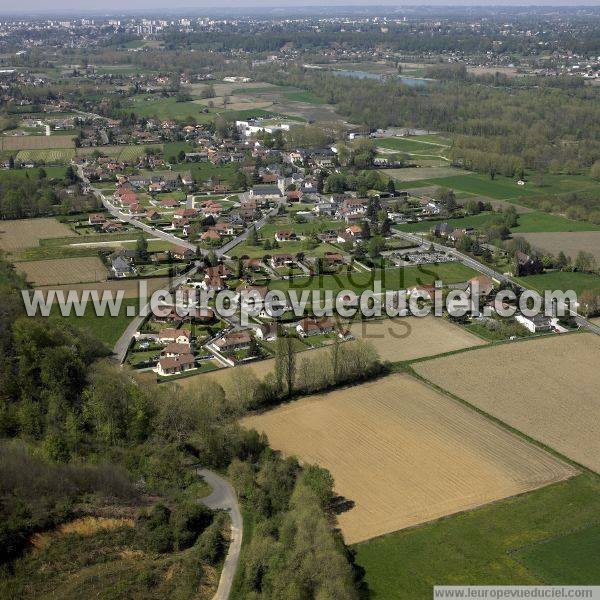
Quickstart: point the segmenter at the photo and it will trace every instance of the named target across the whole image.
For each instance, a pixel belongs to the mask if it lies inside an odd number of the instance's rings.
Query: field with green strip
[[[390,600],[410,598],[414,600],[431,600],[433,586],[437,584],[512,585],[599,583],[600,575],[598,516],[600,512],[600,478],[592,474],[584,474],[570,480],[469,512],[449,517],[424,526],[391,534],[355,546],[357,564],[365,569],[369,598]]]

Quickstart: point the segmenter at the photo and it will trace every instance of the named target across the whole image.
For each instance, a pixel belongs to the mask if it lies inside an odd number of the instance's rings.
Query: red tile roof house
[[[184,260],[189,259],[195,256],[195,252],[191,249],[181,246],[175,246],[172,251],[173,257],[179,260]]]
[[[173,342],[180,343],[189,343],[191,339],[191,333],[189,330],[181,329],[167,328],[159,331],[157,339],[158,343],[169,343]]]
[[[223,209],[221,205],[217,204],[211,204],[206,206],[201,209],[202,215],[206,217],[212,216],[214,218],[219,218]]]
[[[323,256],[324,262],[328,264],[335,265],[343,264],[346,262],[343,255],[340,253],[329,252],[325,252]]]
[[[289,266],[292,266],[296,261],[294,257],[290,254],[277,254],[272,256],[271,261],[271,266],[274,268]]]
[[[164,357],[159,360],[155,371],[161,376],[176,375],[196,368],[195,357],[190,354],[185,354],[174,357]]]
[[[430,301],[433,301],[436,288],[434,285],[417,285],[407,290],[409,297],[418,293],[422,296],[428,293]]]
[[[179,208],[174,211],[173,219],[176,220],[183,219],[187,219],[196,217],[198,213],[195,209],[187,208]]]
[[[106,219],[105,215],[101,214],[92,214],[89,216],[88,223],[91,225],[101,225],[105,223]]]
[[[484,275],[480,275],[472,278],[468,280],[467,288],[471,294],[474,286],[477,285],[480,297],[485,297],[489,296],[492,292],[494,288],[494,283],[492,279]]]
[[[150,220],[155,221],[159,220],[161,217],[161,213],[153,209],[149,209],[146,214],[146,218]]]
[[[177,324],[182,322],[182,316],[177,313],[177,308],[173,305],[159,305],[153,312],[153,320],[157,322],[172,322]]]
[[[208,267],[205,272],[207,276],[217,276],[223,278],[229,277],[232,273],[230,269],[225,265],[225,264],[221,263],[213,267]]]
[[[188,343],[178,343],[175,342],[167,344],[160,354],[164,357],[175,357],[187,354],[191,354],[191,345]]]
[[[145,207],[138,203],[133,203],[128,206],[128,210],[130,214],[135,215],[140,215],[145,213],[146,211]]]
[[[277,231],[275,235],[275,240],[279,242],[293,241],[298,239],[295,231],[285,230]]]
[[[363,235],[362,227],[358,225],[353,225],[346,228],[345,232],[351,235],[353,238],[360,239],[364,236]]]
[[[223,236],[234,235],[235,231],[232,225],[224,222],[218,222],[211,228],[213,229]]]
[[[296,327],[298,334],[303,337],[307,337],[332,332],[334,329],[334,324],[332,320],[327,318],[317,320],[306,318],[300,321]]]
[[[200,239],[202,241],[215,241],[220,240],[221,237],[218,232],[214,229],[211,228],[201,234]]]
[[[286,195],[287,197],[288,202],[300,202],[304,193],[301,191],[288,191]]]
[[[207,291],[212,291],[217,292],[226,289],[227,286],[222,278],[218,276],[210,276],[207,272],[204,279],[201,283],[201,287]]]
[[[244,268],[251,269],[255,271],[259,271],[263,266],[262,259],[260,258],[248,258],[243,260],[243,264]]]
[[[228,351],[240,349],[248,347],[252,340],[252,336],[248,330],[243,330],[245,331],[230,332],[213,342],[215,347],[221,351]]]
[[[160,201],[160,206],[164,208],[174,208],[180,205],[178,201],[173,198],[167,198],[165,199]]]
[[[122,206],[126,206],[137,203],[137,195],[133,192],[126,191],[120,195],[119,199]]]

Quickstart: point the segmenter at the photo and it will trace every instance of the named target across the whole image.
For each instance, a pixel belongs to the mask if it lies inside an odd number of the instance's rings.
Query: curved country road
[[[217,591],[213,600],[228,600],[239,561],[243,531],[243,521],[235,491],[229,482],[210,470],[200,468],[196,471],[214,489],[210,495],[199,501],[211,509],[224,510],[229,513],[231,520],[231,538],[227,556],[224,563]]]

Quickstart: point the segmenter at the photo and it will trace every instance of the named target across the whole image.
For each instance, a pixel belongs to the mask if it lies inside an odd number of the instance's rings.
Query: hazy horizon
[[[328,0],[324,3],[317,0],[306,0],[301,3],[283,0],[268,0],[262,3],[255,0],[236,0],[226,5],[215,3],[215,0],[176,0],[175,4],[165,5],[164,0],[105,0],[101,5],[90,0],[58,0],[49,7],[47,0],[24,0],[17,5],[9,6],[0,6],[0,14],[24,14],[31,11],[41,14],[49,14],[73,10],[73,16],[86,13],[101,14],[149,11],[163,11],[170,14],[180,11],[197,11],[226,12],[237,9],[251,9],[257,11],[268,9],[306,9],[313,8],[323,10],[329,7],[375,8],[380,7],[400,8],[404,7],[413,9],[432,7],[460,8],[465,7],[483,8],[502,7],[516,7],[523,9],[529,7],[552,7],[561,8],[600,7],[600,0],[577,0],[573,3],[566,0],[537,0],[526,2],[519,0],[422,0],[419,4],[412,0],[379,0],[374,4],[367,4],[362,0]]]

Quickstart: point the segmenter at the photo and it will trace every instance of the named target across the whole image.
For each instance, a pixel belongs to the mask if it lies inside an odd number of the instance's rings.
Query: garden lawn
[[[578,296],[584,291],[591,291],[600,296],[600,275],[576,272],[564,272],[559,271],[521,277],[517,279],[526,287],[534,289],[543,294],[544,290],[574,290]]]
[[[600,510],[600,478],[589,473],[563,482],[462,514],[449,517],[424,526],[387,535],[355,546],[357,564],[366,570],[365,578],[372,600],[389,600],[409,598],[413,600],[431,600],[433,585],[511,585],[560,584],[570,582],[598,584],[599,574],[597,517]],[[572,531],[580,529],[579,537],[573,538]],[[546,540],[555,540],[552,546],[544,546]],[[590,548],[590,554],[584,556],[584,548]],[[526,553],[518,551],[527,547]],[[597,530],[589,529],[594,524]]]
[[[57,304],[52,305],[51,316],[64,319],[71,325],[90,332],[98,339],[107,345],[111,349],[126,329],[133,317],[127,316],[127,307],[131,306],[135,307],[137,312],[139,300],[136,298],[126,298],[122,300],[120,308],[119,315],[115,317],[111,317],[106,310],[105,316],[99,317],[94,312],[94,308],[92,303],[88,303],[85,313],[82,317],[78,317],[73,313],[67,317],[62,317]]]
[[[300,290],[331,290],[336,293],[342,290],[349,290],[359,293],[368,289],[373,289],[376,281],[380,281],[382,290],[402,290],[418,285],[431,285],[437,280],[441,280],[444,285],[466,281],[476,274],[473,270],[459,263],[446,263],[438,265],[423,265],[412,267],[388,269],[348,274],[328,275],[300,278],[291,281],[285,280],[271,281],[269,288],[285,291],[291,289]]]
[[[498,176],[493,180],[483,175],[477,174],[465,174],[455,176],[431,179],[426,179],[415,181],[402,183],[402,188],[420,187],[433,185],[490,197],[496,199],[504,199],[517,198],[523,195],[533,195],[537,192],[526,186],[519,186],[514,180]]]

